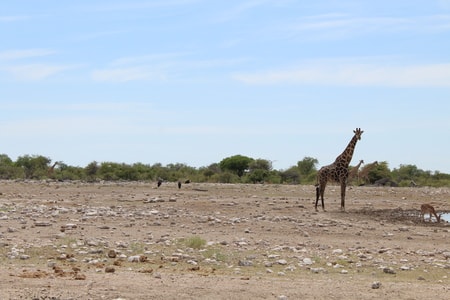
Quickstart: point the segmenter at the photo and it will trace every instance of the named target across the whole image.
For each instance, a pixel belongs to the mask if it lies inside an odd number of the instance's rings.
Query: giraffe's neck
[[[348,166],[352,158],[355,147],[357,142],[357,139],[356,134],[349,143],[343,152],[336,158],[335,163],[338,163],[345,166]]]

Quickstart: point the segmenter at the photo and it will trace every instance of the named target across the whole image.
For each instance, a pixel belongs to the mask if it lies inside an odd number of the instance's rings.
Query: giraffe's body
[[[370,183],[369,173],[376,167],[378,166],[378,162],[376,161],[373,162],[373,163],[365,165],[362,169],[359,174],[359,179],[364,181],[364,184]]]
[[[323,167],[319,170],[317,175],[316,194],[315,210],[317,211],[317,206],[320,197],[322,204],[323,211],[325,210],[324,203],[324,193],[326,185],[328,181],[335,181],[340,183],[341,191],[341,210],[345,210],[345,196],[347,181],[349,174],[349,169],[348,171],[349,164],[352,158],[353,154],[357,141],[361,139],[361,136],[363,132],[360,128],[358,128],[352,132],[355,132],[353,137],[345,149],[336,159],[332,164]]]
[[[57,167],[55,166],[59,164],[58,160],[57,162],[53,162],[55,163],[50,167],[48,169],[47,173],[48,177],[52,177],[53,176],[54,168]]]
[[[358,164],[354,167],[349,170],[348,179],[348,181],[352,181],[351,180],[358,177],[359,167],[365,162],[362,160],[360,160]]]

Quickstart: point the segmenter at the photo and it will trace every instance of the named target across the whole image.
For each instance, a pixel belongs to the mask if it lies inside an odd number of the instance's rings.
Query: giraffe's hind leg
[[[319,185],[317,183],[316,188],[316,198],[315,205],[315,209],[316,213],[318,211],[317,207],[320,195],[319,189]]]
[[[316,195],[315,210],[318,211],[317,207],[319,199],[320,197],[322,206],[323,211],[325,211],[324,200],[324,193],[325,187],[320,185],[316,185]]]

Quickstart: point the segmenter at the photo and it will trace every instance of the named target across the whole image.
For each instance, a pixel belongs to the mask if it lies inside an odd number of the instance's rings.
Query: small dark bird
[[[162,180],[158,180],[157,185],[157,187],[160,187],[162,183]]]
[[[181,189],[181,185],[182,185],[181,181],[178,181],[178,188]]]

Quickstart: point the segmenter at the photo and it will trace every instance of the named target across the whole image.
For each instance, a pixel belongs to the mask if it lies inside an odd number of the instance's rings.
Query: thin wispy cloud
[[[226,10],[219,15],[214,19],[218,22],[226,22],[235,19],[239,17],[245,13],[261,6],[271,1],[268,0],[249,0],[241,2],[240,1],[237,5]]]
[[[0,61],[3,60],[14,60],[31,58],[51,55],[56,53],[57,52],[51,49],[43,49],[35,48],[37,49],[32,49],[12,50],[4,51],[0,52]]]
[[[52,49],[38,48],[32,49],[10,50],[0,52],[0,71],[7,73],[16,80],[21,81],[38,81],[43,80],[67,70],[76,68],[79,66],[71,65],[44,63],[35,60],[39,58],[53,55],[58,52]]]
[[[450,0],[438,0],[437,2],[440,7],[444,9],[450,10]]]
[[[130,67],[126,68],[111,68],[99,70],[94,70],[91,75],[91,77],[94,81],[105,82],[118,82],[141,81],[161,81],[166,79],[167,75],[163,72],[153,71],[143,67]]]
[[[87,10],[92,11],[119,11],[138,10],[160,8],[183,6],[194,4],[203,1],[201,0],[159,0],[155,1],[128,1],[121,3],[116,3],[110,2],[112,3],[98,5],[94,4],[86,7]]]
[[[82,42],[103,38],[107,38],[128,33],[130,31],[124,30],[112,30],[110,31],[102,31],[94,32],[82,33],[75,36],[70,39],[74,41],[77,42]]]
[[[382,16],[372,16],[368,17],[362,16],[354,16],[349,14],[335,13],[329,14],[325,14],[309,16],[304,17],[295,22],[288,23],[284,26],[281,26],[281,31],[287,32],[291,37],[296,36],[309,40],[333,40],[353,38],[359,36],[410,33],[414,32],[418,33],[450,31],[450,15],[411,16],[407,17],[401,16],[386,17]]]
[[[319,63],[315,64],[309,64],[295,68],[282,69],[249,73],[238,73],[233,75],[234,79],[247,84],[255,85],[272,84],[272,85],[283,84],[337,86],[373,86],[396,87],[450,87],[450,63],[434,64],[419,64],[399,66],[361,63],[333,64],[326,64]]]
[[[12,15],[10,16],[0,16],[0,22],[14,22],[26,20],[31,18],[30,17],[25,15]]]
[[[76,136],[88,135],[109,134],[117,133],[127,131],[123,127],[126,123],[117,116],[84,116],[80,115],[74,116],[67,115],[65,116],[38,118],[29,118],[16,122],[10,121],[5,123],[5,127],[14,128],[14,132],[18,137],[23,135],[36,137],[43,132],[54,137],[61,137],[69,135]],[[1,133],[4,137],[10,136],[9,132]]]
[[[181,53],[157,53],[155,54],[150,54],[133,56],[121,57],[114,60],[104,67],[95,69],[91,73],[91,79],[100,82],[118,82],[141,81],[165,81],[169,76],[169,66],[176,64],[176,59],[184,55]]]
[[[450,31],[450,14],[445,14],[447,15],[435,15],[431,16],[423,17],[423,20],[419,20],[416,25],[420,29],[426,32],[435,32]]]
[[[381,17],[371,18],[351,17],[343,15],[329,15],[325,16],[315,17],[306,18],[304,22],[301,22],[293,28],[302,31],[327,30],[331,30],[354,29],[358,28],[365,31],[373,31],[378,29],[390,27],[394,26],[399,27],[404,27],[408,22],[408,20],[401,18],[391,18]]]
[[[249,60],[246,58],[213,59],[198,59],[190,57],[188,53],[164,53],[159,54],[151,54],[132,57],[127,57],[119,58],[111,62],[108,66],[91,71],[91,77],[94,81],[111,82],[143,81],[192,80],[193,78],[192,72],[201,77],[201,73],[207,70],[221,70],[242,64]],[[210,74],[208,77],[203,79],[210,79]]]
[[[118,58],[111,62],[112,67],[113,66],[136,65],[153,63],[164,62],[175,60],[186,56],[192,53],[185,52],[170,52],[168,53],[155,53],[143,55],[132,56],[122,57]]]
[[[7,66],[0,69],[12,75],[16,80],[25,81],[38,81],[43,80],[62,72],[71,69],[75,68],[78,66],[62,65],[56,65],[36,63],[34,64],[23,64],[11,66]]]

